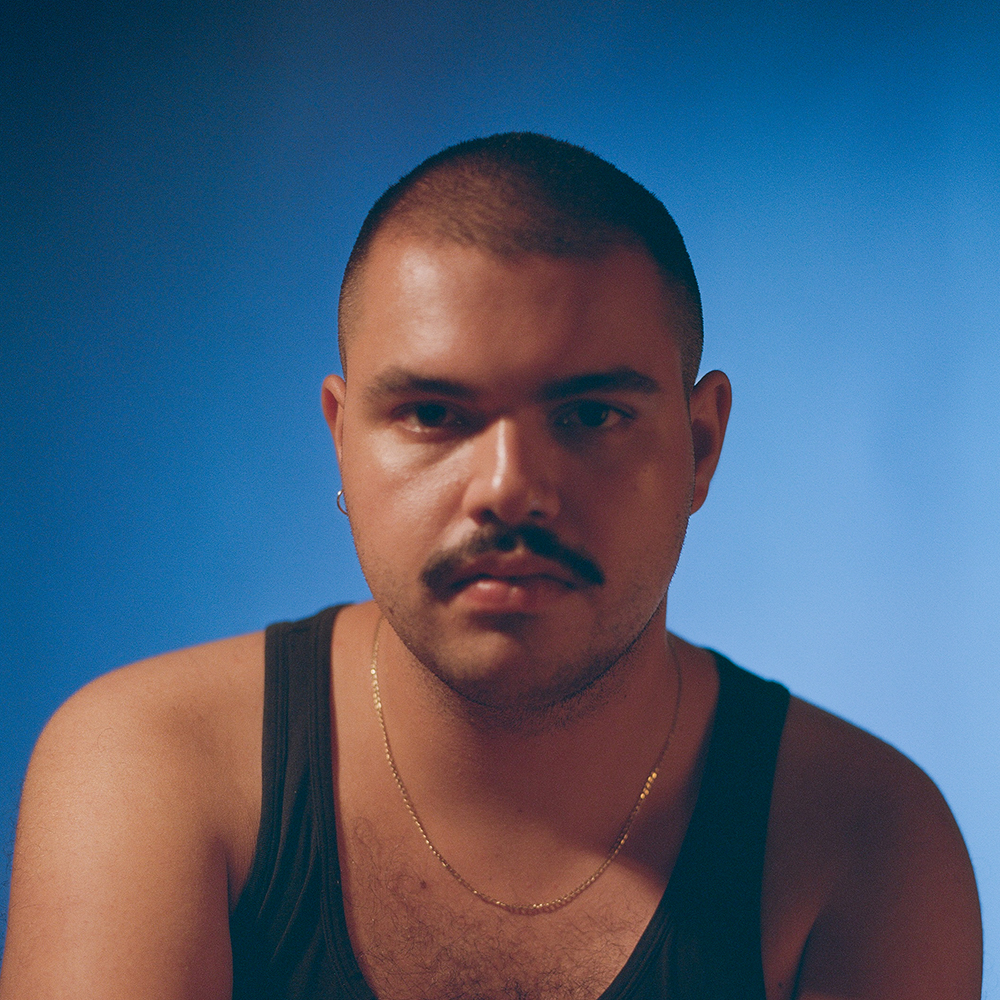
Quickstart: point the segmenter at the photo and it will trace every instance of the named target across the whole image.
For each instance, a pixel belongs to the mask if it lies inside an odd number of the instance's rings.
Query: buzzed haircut
[[[468,140],[432,155],[393,185],[376,202],[365,219],[346,266],[339,304],[339,348],[346,376],[346,343],[364,264],[376,235],[389,226],[404,233],[480,248],[507,259],[529,254],[595,259],[617,247],[645,248],[656,263],[667,286],[679,290],[688,320],[679,334],[684,388],[689,393],[697,375],[703,340],[701,299],[693,267],[677,225],[659,199],[618,168],[582,147],[536,133],[515,132]]]

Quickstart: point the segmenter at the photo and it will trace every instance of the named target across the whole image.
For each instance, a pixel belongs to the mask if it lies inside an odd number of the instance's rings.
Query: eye
[[[466,425],[465,419],[448,405],[439,402],[427,401],[412,404],[404,409],[400,415],[401,422],[409,428],[418,431],[459,429]]]
[[[448,408],[439,403],[422,403],[414,407],[413,414],[415,420],[425,427],[440,427],[447,423],[450,415]]]
[[[617,425],[627,418],[627,414],[615,407],[597,400],[581,400],[559,411],[554,420],[555,426],[566,431],[608,429]]]

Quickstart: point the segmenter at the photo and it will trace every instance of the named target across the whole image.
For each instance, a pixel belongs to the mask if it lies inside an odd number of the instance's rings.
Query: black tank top
[[[234,972],[234,1000],[375,999],[350,948],[342,897],[336,835],[330,737],[330,641],[337,607],[300,622],[275,624],[267,630],[263,744],[263,800],[257,848],[248,879],[230,921]],[[720,680],[718,701],[698,799],[670,881],[658,907],[627,962],[600,1000],[667,997],[676,1000],[765,1000],[761,953],[760,912],[765,841],[775,762],[789,698],[784,686],[755,677],[716,653]]]

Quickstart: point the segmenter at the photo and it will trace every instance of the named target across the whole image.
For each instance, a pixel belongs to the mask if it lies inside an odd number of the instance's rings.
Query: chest
[[[600,880],[569,905],[550,913],[527,916],[511,914],[482,902],[457,883],[432,856],[387,843],[369,823],[357,822],[347,831],[342,851],[344,906],[353,949],[366,978],[380,1000],[398,1000],[418,998],[485,1000],[520,998],[539,1000],[592,1000],[604,992],[629,959],[658,904],[663,887],[611,867]]]

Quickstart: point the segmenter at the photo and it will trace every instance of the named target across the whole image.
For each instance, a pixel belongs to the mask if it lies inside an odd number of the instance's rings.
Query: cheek
[[[437,547],[441,535],[459,507],[462,488],[461,463],[455,460],[427,461],[427,454],[421,448],[400,444],[391,433],[349,434],[345,432],[342,477],[349,504],[354,500],[356,513],[352,512],[352,530],[363,563],[373,557],[384,563],[415,563],[422,566],[427,555]]]
[[[685,454],[675,454],[670,460],[643,463],[630,470],[612,485],[605,484],[603,499],[599,507],[604,525],[605,544],[609,545],[611,558],[627,569],[630,563],[634,568],[646,567],[648,572],[658,576],[671,574],[682,544],[691,508],[694,480],[693,459]]]

